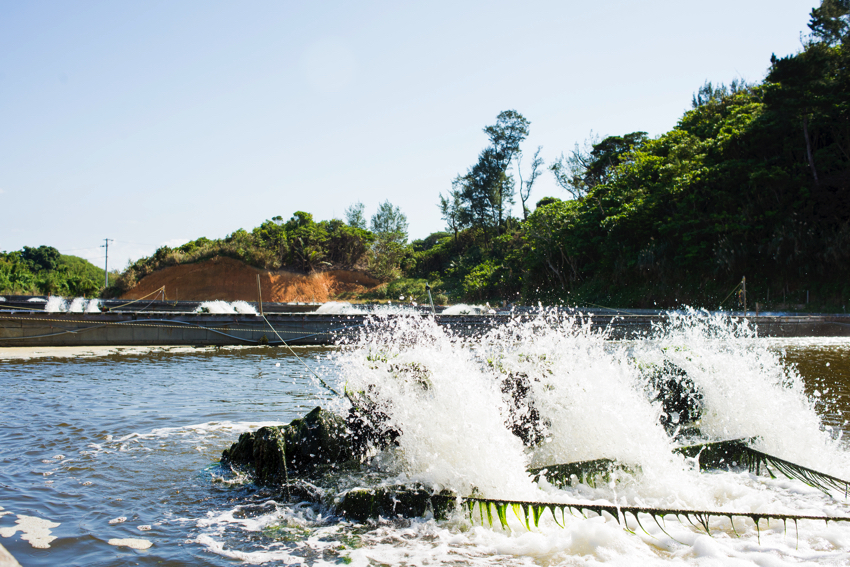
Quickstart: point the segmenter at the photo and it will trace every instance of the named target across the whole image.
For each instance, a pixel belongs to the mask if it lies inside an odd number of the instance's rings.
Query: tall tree
[[[386,235],[392,235],[393,239],[402,243],[407,243],[407,236],[408,224],[407,217],[401,211],[399,207],[395,207],[387,200],[379,205],[377,213],[371,217],[371,230],[379,236]]]
[[[497,223],[497,230],[501,228],[507,206],[514,205],[514,184],[513,179],[508,173],[511,163],[520,151],[520,144],[528,137],[530,122],[518,112],[514,110],[506,110],[499,114],[495,125],[485,127],[484,131],[489,138],[493,152],[490,158],[490,180],[491,202]]]
[[[553,174],[558,185],[572,195],[574,200],[581,200],[588,193],[588,188],[584,181],[584,175],[590,162],[589,152],[582,152],[577,142],[573,151],[567,157],[562,153],[558,159],[550,165],[549,169]]]
[[[367,229],[367,225],[364,213],[365,208],[362,202],[357,201],[345,209],[345,213],[346,221],[349,226],[365,230]]]
[[[524,181],[522,175],[521,164],[522,152],[517,152],[517,172],[519,179],[519,192],[522,205],[524,220],[527,220],[529,211],[525,204],[529,198],[533,186],[540,173],[539,168],[544,164],[544,160],[540,156],[543,147],[539,145],[532,159],[531,170],[528,179]]]
[[[369,263],[371,272],[380,279],[387,280],[395,279],[401,275],[400,264],[404,256],[406,247],[408,223],[406,217],[399,208],[394,206],[387,200],[379,205],[378,211],[371,219],[371,229],[375,234],[375,239],[372,245],[372,253]]]
[[[814,37],[828,45],[834,45],[838,43],[845,42],[850,31],[850,0],[822,0],[820,7],[812,10],[810,14],[810,21],[808,25]]]
[[[463,209],[462,190],[458,187],[461,183],[457,178],[453,183],[453,187],[447,196],[440,194],[440,202],[439,207],[441,212],[442,218],[446,223],[447,228],[453,232],[455,244],[457,243],[458,232],[464,227],[463,218]]]
[[[459,191],[461,206],[460,218],[461,224],[481,229],[485,242],[489,242],[489,235],[492,230],[500,231],[511,207],[514,203],[515,185],[514,180],[509,171],[510,166],[520,151],[520,144],[527,137],[530,122],[513,109],[499,113],[496,124],[483,128],[491,143],[479,155],[477,163],[470,168],[465,175],[458,176],[453,183],[453,189]]]

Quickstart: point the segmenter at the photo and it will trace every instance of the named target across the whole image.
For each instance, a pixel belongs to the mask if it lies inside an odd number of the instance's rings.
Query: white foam
[[[67,312],[68,306],[67,302],[64,298],[56,296],[49,296],[46,302],[44,309],[45,312],[55,313],[62,312]]]
[[[544,312],[531,321],[509,323],[473,341],[453,335],[427,318],[413,317],[371,319],[357,341],[332,356],[340,385],[354,392],[367,390],[388,414],[390,426],[400,431],[399,448],[388,448],[374,461],[391,482],[420,482],[428,486],[506,499],[609,504],[754,513],[781,513],[850,517],[850,505],[796,481],[758,476],[745,471],[700,473],[694,463],[671,452],[674,444],[658,423],[661,407],[644,390],[643,368],[668,361],[684,369],[704,394],[703,432],[714,440],[760,435],[760,447],[773,455],[850,479],[850,457],[824,428],[796,370],[786,364],[775,340],[762,340],[746,323],[692,311],[675,314],[645,340],[610,341],[603,332],[592,331],[584,317]],[[668,518],[662,524],[669,537],[647,516],[640,516],[647,537],[632,518],[627,525],[639,535],[627,534],[612,517],[566,518],[565,529],[558,528],[549,514],[530,532],[509,514],[510,531],[470,525],[462,515],[447,522],[413,521],[407,530],[392,525],[362,535],[363,546],[347,554],[355,565],[369,560],[390,564],[401,562],[490,564],[505,555],[541,565],[579,562],[646,565],[660,562],[737,561],[743,565],[763,564],[768,551],[775,564],[843,562],[850,526],[801,521],[798,548],[794,534],[785,535],[781,522],[761,523],[759,533],[751,519],[736,517],[733,525],[724,517],[712,517],[709,524],[715,539],[707,539],[685,519]],[[528,450],[506,429],[507,408],[497,383],[506,373],[530,377],[530,392],[542,421],[548,422],[547,441]],[[525,472],[527,465],[562,463],[609,457],[638,465],[640,472],[615,474],[613,482],[557,488],[546,483],[534,484]]]
[[[366,311],[356,308],[351,304],[347,302],[340,302],[331,301],[322,304],[315,312],[317,314],[362,314]]]
[[[237,313],[244,314],[249,314],[258,315],[257,310],[253,306],[248,303],[244,301],[236,301],[231,304]]]
[[[0,302],[5,302],[6,300],[6,298],[1,296],[0,297]]]
[[[51,529],[59,526],[60,523],[52,522],[48,520],[36,517],[17,514],[16,527],[4,528],[0,528],[0,536],[8,538],[13,536],[18,531],[22,532],[21,539],[28,541],[33,548],[46,549],[50,547],[50,543],[57,538],[51,534]]]
[[[37,303],[45,303],[49,300],[43,299],[45,298],[34,297],[27,300],[28,302]]]
[[[221,300],[202,302],[194,311],[197,313],[224,314],[248,314],[259,315],[255,308],[245,301],[238,301],[230,303]]]
[[[485,306],[461,304],[457,304],[449,307],[442,311],[440,315],[477,315],[486,314],[492,310]]]
[[[232,314],[237,312],[235,308],[228,302],[219,300],[209,301],[201,303],[193,312],[199,313],[222,314]]]
[[[68,312],[77,313],[81,313],[85,311],[87,303],[88,303],[86,299],[81,297],[78,297],[73,299],[67,309]]]
[[[100,312],[100,301],[97,299],[90,299],[87,304],[85,310],[86,313],[96,313]]]
[[[127,547],[138,550],[146,550],[152,546],[152,542],[148,540],[133,538],[125,538],[121,539],[109,539],[107,543],[113,546],[120,546]]]

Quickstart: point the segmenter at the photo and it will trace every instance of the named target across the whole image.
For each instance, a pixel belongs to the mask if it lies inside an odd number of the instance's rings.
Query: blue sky
[[[0,251],[47,244],[102,264],[102,239],[110,237],[110,267],[121,267],[164,244],[175,245],[201,236],[222,237],[239,228],[251,229],[266,219],[305,209],[318,220],[341,217],[347,205],[362,200],[368,217],[387,198],[409,217],[411,239],[442,229],[437,195],[450,189],[452,179],[472,165],[487,142],[482,130],[501,110],[516,109],[532,122],[524,149],[529,157],[540,144],[547,164],[593,132],[604,136],[643,130],[654,136],[673,128],[702,82],[759,81],[764,77],[772,52],[779,56],[797,52],[814,1],[766,0],[554,2],[459,1],[401,2],[32,1],[0,0]],[[533,190],[531,202],[548,195],[566,198],[547,172]]]

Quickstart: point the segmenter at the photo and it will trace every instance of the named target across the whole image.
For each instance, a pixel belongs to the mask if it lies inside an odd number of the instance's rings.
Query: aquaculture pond
[[[573,318],[550,313],[495,329],[473,340],[453,337],[426,317],[377,317],[352,344],[330,348],[286,348],[0,350],[0,541],[24,566],[89,565],[595,565],[697,564],[702,565],[846,565],[850,559],[850,523],[817,520],[754,522],[746,513],[850,517],[850,500],[840,491],[823,492],[798,480],[756,474],[738,466],[722,471],[700,472],[696,462],[673,451],[678,443],[660,423],[663,406],[646,390],[646,369],[676,365],[700,391],[702,408],[698,426],[703,440],[747,438],[761,451],[840,478],[850,478],[850,454],[845,438],[850,427],[850,339],[762,339],[744,323],[699,314],[672,315],[669,324],[637,341],[610,341]],[[255,487],[247,476],[218,465],[220,454],[244,432],[298,418],[319,405],[345,415],[349,404],[320,384],[317,375],[337,392],[365,392],[386,411],[386,424],[400,433],[396,444],[370,454],[368,467],[340,475],[335,485],[318,487],[319,500],[303,501],[274,487]],[[481,498],[745,513],[740,517],[711,516],[704,525],[668,515],[659,521],[588,512],[553,516],[548,510],[530,526],[510,510],[503,525],[460,506],[445,519],[388,517],[359,522],[336,516],[333,501],[346,490],[364,484],[417,485]],[[592,484],[574,482],[561,487],[534,479],[528,468],[603,458],[629,464]],[[501,385],[507,376],[527,376],[536,427],[530,448],[511,429],[512,410]]]

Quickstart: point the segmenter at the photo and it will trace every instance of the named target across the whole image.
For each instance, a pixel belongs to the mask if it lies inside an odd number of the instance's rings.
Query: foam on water
[[[61,523],[54,522],[41,518],[18,514],[15,527],[7,528],[0,528],[0,536],[7,538],[13,537],[16,532],[21,532],[21,539],[29,542],[33,548],[46,549],[50,547],[50,543],[57,538],[51,534],[51,529],[59,526]]]
[[[55,313],[62,312],[67,312],[68,306],[67,302],[64,298],[56,296],[49,296],[46,302],[44,309],[45,312]]]
[[[318,314],[363,314],[367,312],[359,308],[356,308],[351,304],[347,302],[339,302],[331,301],[323,304],[314,312]]]
[[[81,313],[85,311],[88,303],[86,299],[81,297],[77,297],[72,300],[67,309],[68,312],[75,313]]]
[[[461,304],[457,304],[449,307],[442,311],[440,315],[479,315],[483,314],[494,313],[495,311],[486,306]]]
[[[193,312],[200,313],[223,314],[249,314],[258,315],[256,309],[245,301],[238,301],[230,303],[222,300],[202,302]]]
[[[253,306],[248,303],[244,301],[236,301],[231,304],[237,313],[243,314],[247,314],[258,315],[257,310]]]
[[[396,315],[416,313],[415,305],[397,304],[357,305],[353,305],[347,302],[336,302],[333,301],[322,304],[314,313],[321,314],[364,315],[369,314],[380,316],[387,315]]]
[[[47,300],[43,298],[35,297],[27,300],[28,302],[37,303],[45,303],[49,300]]]
[[[86,313],[96,313],[100,312],[100,300],[96,299],[90,299],[87,304],[85,310]]]
[[[107,544],[118,547],[127,547],[138,550],[144,550],[149,549],[152,545],[152,541],[136,538],[114,538],[108,540]]]
[[[645,392],[644,370],[668,361],[683,369],[704,394],[703,433],[711,439],[758,436],[760,447],[771,454],[845,478],[850,477],[850,458],[829,429],[823,426],[795,368],[788,366],[773,340],[760,339],[748,325],[699,313],[671,315],[670,324],[636,341],[610,341],[578,315],[544,313],[530,320],[515,320],[473,339],[457,335],[426,317],[371,317],[353,343],[331,352],[320,374],[348,392],[366,392],[387,411],[389,425],[400,430],[399,445],[377,453],[372,463],[385,483],[419,482],[433,488],[504,499],[850,517],[850,506],[842,495],[826,495],[797,481],[756,475],[743,471],[699,473],[695,463],[670,452],[675,445],[658,421],[663,408]],[[460,509],[447,520],[385,518],[360,524],[342,520],[319,504],[285,502],[284,496],[250,488],[238,493],[246,478],[211,480],[227,496],[202,513],[169,521],[185,524],[191,532],[186,538],[213,555],[247,564],[309,564],[580,565],[736,564],[741,565],[846,564],[850,525],[804,520],[797,526],[762,520],[759,532],[750,518],[710,518],[711,538],[682,518],[667,517],[659,526],[642,514],[640,526],[629,516],[629,533],[609,515],[566,516],[559,528],[548,511],[530,532],[509,512],[509,530],[472,523]],[[266,422],[201,420],[174,427],[128,430],[92,444],[90,452],[112,460],[200,447],[215,460],[224,443]],[[581,484],[560,488],[531,479],[527,467],[605,457],[637,466],[593,487]],[[539,421],[545,425],[542,442],[529,449],[505,426],[512,410],[499,385],[508,376],[527,376]],[[132,529],[145,531],[150,522],[140,517],[115,526],[146,522]],[[118,520],[131,514],[120,508],[106,517]],[[347,412],[346,402],[338,401],[337,411]],[[165,547],[157,538],[153,551]]]
[[[435,489],[450,488],[462,495],[476,494],[497,499],[595,503],[665,508],[839,516],[850,516],[850,506],[843,498],[826,495],[797,481],[757,476],[746,471],[700,473],[696,462],[671,452],[676,444],[658,422],[663,408],[648,395],[644,371],[668,362],[683,369],[704,395],[701,435],[711,440],[758,436],[757,447],[776,456],[844,478],[850,478],[850,457],[815,412],[815,401],[805,394],[801,376],[745,322],[691,311],[669,315],[669,321],[640,340],[610,341],[580,316],[545,312],[531,320],[515,320],[473,340],[454,335],[425,317],[379,318],[367,323],[359,338],[333,357],[333,374],[347,392],[366,392],[388,415],[388,425],[399,431],[398,446],[381,452],[374,461],[386,473],[388,483],[420,482]],[[760,536],[750,518],[711,518],[712,540],[684,520],[667,519],[663,530],[644,517],[647,536],[631,518],[628,526],[642,535],[628,535],[612,517],[566,518],[565,530],[556,526],[550,516],[529,534],[515,517],[509,521],[513,531],[473,525],[460,514],[450,521],[416,520],[409,522],[410,538],[399,547],[399,525],[390,524],[368,532],[369,543],[347,555],[354,563],[372,561],[393,563],[410,553],[420,561],[460,562],[458,553],[469,562],[556,564],[578,562],[621,564],[737,559],[743,564],[761,564],[769,556],[778,565],[809,561],[829,564],[844,556],[850,540],[850,525],[801,521],[798,545],[792,525],[786,537],[782,523],[761,524]],[[615,459],[637,466],[634,473],[617,473],[611,482],[560,488],[531,479],[527,467],[603,458]],[[530,393],[545,429],[542,443],[527,449],[506,425],[511,413],[499,384],[507,376],[528,376]]]

